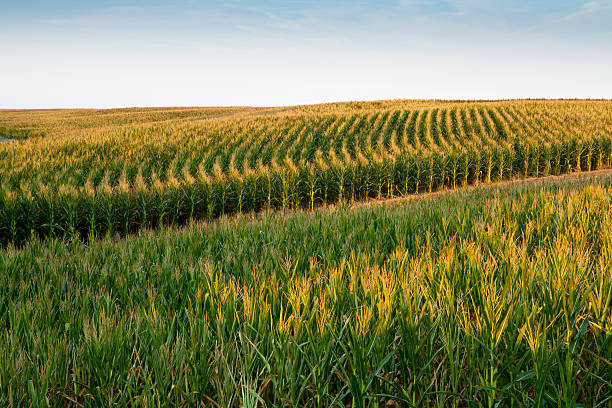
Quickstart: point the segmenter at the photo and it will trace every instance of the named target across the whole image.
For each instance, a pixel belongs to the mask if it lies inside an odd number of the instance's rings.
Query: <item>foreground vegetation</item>
[[[318,210],[313,213],[270,213],[254,219],[223,217],[215,223],[193,223],[183,229],[147,230],[126,241],[108,236],[101,240],[67,242],[56,239],[31,242],[21,249],[10,247],[0,254],[0,406],[182,406],[406,406],[610,406],[612,394],[612,175],[598,174],[437,194],[387,205],[378,204]]]
[[[69,239],[108,234],[127,234],[145,228],[184,224],[190,220],[213,219],[226,214],[278,209],[312,208],[333,203],[355,202],[369,197],[384,198],[502,180],[591,170],[610,166],[612,155],[612,101],[521,101],[475,102],[391,101],[383,102],[337,104],[284,108],[185,108],[90,111],[0,111],[0,125],[16,135],[10,143],[0,143],[0,247],[9,243],[22,244],[35,237],[62,237]]]

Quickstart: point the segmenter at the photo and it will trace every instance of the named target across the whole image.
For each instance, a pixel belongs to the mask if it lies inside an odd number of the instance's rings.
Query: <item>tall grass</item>
[[[0,254],[0,406],[355,406],[609,406],[612,401],[612,193],[612,177],[608,174],[472,189],[382,205],[263,215],[257,219],[221,217],[216,223],[193,223],[185,228],[143,232],[126,240],[109,237],[87,243],[49,238],[45,242],[33,241],[20,249],[10,247]]]

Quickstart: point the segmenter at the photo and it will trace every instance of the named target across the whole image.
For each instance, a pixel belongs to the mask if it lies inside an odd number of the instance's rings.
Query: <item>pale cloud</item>
[[[249,26],[244,25],[240,24],[235,24],[234,27],[241,31],[254,34],[260,34],[261,32],[261,31]]]
[[[243,10],[245,10],[263,16],[267,19],[270,26],[283,30],[296,31],[309,32],[313,30],[307,28],[300,20],[301,20],[300,16],[292,15],[294,16],[282,16],[264,9],[258,8],[247,8]]]
[[[576,19],[584,16],[591,15],[595,13],[612,10],[612,1],[592,1],[581,5],[578,10],[566,15],[559,20],[562,21],[568,21]]]
[[[458,10],[456,11],[443,13],[449,16],[456,17],[463,17],[469,15],[469,12],[466,10]]]

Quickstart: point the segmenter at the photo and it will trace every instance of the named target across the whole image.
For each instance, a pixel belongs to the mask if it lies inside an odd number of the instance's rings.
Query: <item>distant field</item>
[[[353,202],[371,198],[384,198],[502,180],[591,170],[609,166],[612,155],[612,101],[510,101],[486,102],[388,101],[347,103],[280,108],[165,108],[96,110],[0,111],[0,124],[13,142],[0,144],[0,245],[24,242],[35,236],[85,237],[103,234],[124,234],[163,225],[182,224],[192,219],[212,219],[221,215],[275,209],[313,208],[332,203]]]
[[[612,172],[582,175],[439,193],[416,199],[305,212],[265,214],[255,220],[245,216],[223,217],[215,224],[193,223],[186,227],[149,231],[124,239],[31,242],[21,249],[0,251],[0,406],[202,406],[237,407],[290,406],[297,407],[512,406],[611,406],[612,390]]]

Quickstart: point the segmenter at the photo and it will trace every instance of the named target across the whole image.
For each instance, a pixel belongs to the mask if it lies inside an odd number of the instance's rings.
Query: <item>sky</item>
[[[96,108],[142,106],[276,106],[357,100],[412,99],[605,98],[612,98],[612,0],[581,1],[577,0],[311,0],[229,0],[225,1],[83,0],[0,0],[0,108]]]

